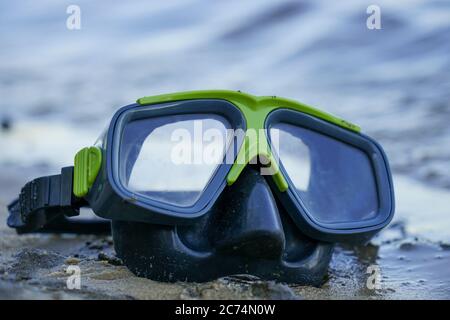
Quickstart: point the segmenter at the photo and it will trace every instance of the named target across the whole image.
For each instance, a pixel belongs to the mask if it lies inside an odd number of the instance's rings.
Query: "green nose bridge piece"
[[[304,104],[289,99],[273,96],[255,96],[238,91],[218,90],[206,90],[204,91],[191,91],[145,97],[138,99],[137,103],[141,105],[148,105],[166,102],[197,99],[222,99],[230,102],[240,109],[245,118],[247,131],[245,137],[244,142],[239,151],[235,162],[227,175],[227,184],[231,185],[236,181],[246,165],[257,157],[265,158],[267,167],[267,173],[271,175],[280,191],[287,191],[288,185],[279,168],[278,164],[273,155],[267,142],[266,132],[264,123],[268,114],[275,109],[284,108],[295,110],[311,115],[354,132],[360,132],[360,127],[354,124],[330,114]]]
[[[100,168],[101,164],[102,156],[100,148],[96,147],[86,147],[77,152],[75,156],[74,163],[73,191],[73,194],[78,197],[82,197],[86,195],[93,184],[96,178]]]

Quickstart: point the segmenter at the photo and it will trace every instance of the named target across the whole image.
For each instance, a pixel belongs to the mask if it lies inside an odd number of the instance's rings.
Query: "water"
[[[78,1],[81,11],[81,31],[69,31],[66,27],[68,1],[16,1],[0,3],[0,119],[8,128],[0,132],[0,179],[9,182],[13,171],[22,173],[14,178],[19,185],[38,175],[56,173],[62,165],[70,165],[76,151],[93,143],[116,109],[143,96],[185,90],[216,88],[246,91],[253,94],[286,96],[333,113],[360,125],[366,133],[380,141],[387,153],[393,170],[397,199],[397,213],[392,225],[373,242],[391,258],[375,255],[372,260],[383,265],[389,285],[402,292],[435,288],[440,297],[450,297],[450,293],[431,279],[438,279],[450,285],[450,276],[443,266],[449,259],[440,250],[450,243],[450,55],[450,3],[446,1],[376,1],[381,8],[382,30],[366,29],[366,9],[373,1],[332,2],[328,1],[214,1],[175,0],[162,2],[135,1],[132,6],[124,2],[106,2]],[[400,244],[411,239],[420,248],[412,253],[415,266],[411,282],[394,280],[406,277]],[[423,252],[427,252],[431,265],[421,262]],[[365,266],[352,248],[349,254]],[[347,255],[344,248],[335,261]],[[428,280],[418,283],[421,277]],[[433,259],[437,255],[443,259]]]

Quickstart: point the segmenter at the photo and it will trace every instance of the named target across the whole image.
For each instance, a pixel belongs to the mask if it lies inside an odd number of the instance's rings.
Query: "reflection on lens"
[[[312,218],[322,223],[332,223],[357,222],[374,218],[378,210],[378,197],[373,168],[367,155],[361,150],[350,145],[314,131],[286,123],[276,123],[270,129],[270,136],[275,130],[279,130],[279,145],[274,147],[274,152],[278,155],[279,159],[303,204]]]
[[[230,143],[227,131],[231,127],[228,121],[223,117],[216,115],[189,114],[141,119],[132,121],[127,124],[122,132],[119,161],[120,177],[123,185],[131,191],[145,196],[151,199],[179,206],[191,206],[197,201],[213,176],[216,170],[222,161],[226,150]]]

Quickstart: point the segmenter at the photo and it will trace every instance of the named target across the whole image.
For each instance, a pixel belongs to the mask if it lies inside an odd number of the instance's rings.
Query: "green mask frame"
[[[288,188],[288,184],[282,174],[269,146],[265,131],[265,121],[268,115],[274,110],[282,108],[295,110],[321,119],[346,129],[358,133],[362,130],[359,126],[326,112],[296,101],[276,96],[256,96],[238,91],[218,90],[203,90],[199,91],[191,91],[144,97],[137,99],[137,103],[143,106],[184,100],[213,99],[225,100],[236,106],[242,113],[246,122],[246,131],[244,141],[239,151],[235,161],[227,176],[227,185],[235,183],[241,173],[251,160],[257,157],[264,159],[270,170],[274,181],[279,190],[284,193]],[[90,147],[81,149],[75,156],[74,179],[73,192],[78,197],[82,197],[87,194],[95,179],[101,164],[101,151],[96,147]],[[256,133],[256,137],[249,134]]]

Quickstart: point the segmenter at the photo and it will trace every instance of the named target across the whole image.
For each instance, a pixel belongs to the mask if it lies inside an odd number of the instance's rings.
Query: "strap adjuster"
[[[84,203],[82,199],[78,199],[72,195],[73,175],[73,167],[66,167],[61,169],[61,174],[37,178],[25,184],[20,193],[19,198],[11,203],[8,207],[10,214],[7,222],[9,226],[24,232],[41,228],[46,224],[57,217],[66,216],[74,216],[79,215],[79,209]]]

